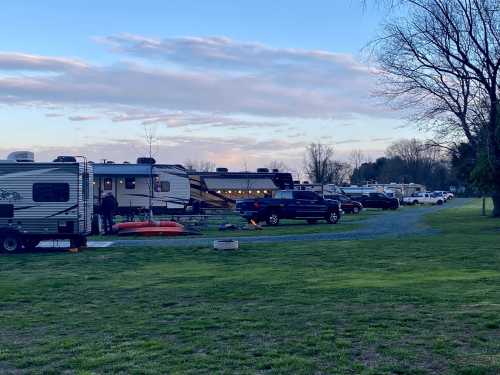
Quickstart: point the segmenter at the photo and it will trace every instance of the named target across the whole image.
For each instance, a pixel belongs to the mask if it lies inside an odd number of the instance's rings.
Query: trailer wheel
[[[6,253],[15,253],[21,250],[22,247],[21,244],[19,237],[15,235],[7,235],[1,238],[0,239],[0,251],[2,251]]]
[[[87,241],[86,237],[80,236],[70,239],[70,247],[73,248],[77,248],[86,247],[87,245]]]

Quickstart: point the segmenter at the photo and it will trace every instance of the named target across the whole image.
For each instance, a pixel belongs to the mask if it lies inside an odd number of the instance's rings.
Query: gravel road
[[[368,239],[373,238],[387,237],[392,238],[402,237],[410,235],[428,235],[436,233],[436,231],[423,223],[422,219],[424,215],[444,209],[461,206],[468,202],[468,199],[463,199],[457,198],[441,206],[433,206],[403,209],[396,211],[388,211],[363,221],[360,228],[346,232],[289,235],[240,237],[234,237],[241,243],[267,243],[297,241],[342,240]],[[216,237],[202,238],[151,239],[141,240],[115,240],[110,245],[114,247],[142,247],[149,246],[172,247],[191,247],[212,246],[213,241]],[[342,225],[341,222],[337,225]]]

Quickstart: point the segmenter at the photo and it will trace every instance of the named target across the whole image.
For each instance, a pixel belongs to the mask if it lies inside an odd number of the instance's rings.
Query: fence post
[[[483,195],[482,200],[482,216],[486,216],[486,199]]]

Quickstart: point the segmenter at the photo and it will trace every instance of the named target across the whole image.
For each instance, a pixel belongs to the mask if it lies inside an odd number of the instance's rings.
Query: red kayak
[[[124,230],[141,228],[164,227],[184,228],[183,225],[173,221],[142,221],[138,222],[126,222],[120,223],[113,225],[113,230],[117,232]]]
[[[123,229],[118,232],[118,235],[123,236],[135,236],[133,235],[140,236],[177,236],[186,234],[186,233],[183,227],[173,226],[167,227],[154,226],[150,227],[139,227],[133,228]]]

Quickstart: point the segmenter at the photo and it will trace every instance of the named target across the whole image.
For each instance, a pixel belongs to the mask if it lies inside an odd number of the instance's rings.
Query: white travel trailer
[[[24,248],[28,249],[36,247],[40,241],[50,239],[70,239],[73,246],[80,246],[85,244],[87,235],[91,233],[92,208],[92,198],[90,194],[93,180],[92,167],[84,160],[79,162],[73,157],[59,157],[53,162],[34,162],[33,154],[29,152],[19,152],[10,154],[7,160],[0,161],[0,250],[6,252],[15,252]]]
[[[177,165],[152,164],[147,158],[139,158],[137,164],[122,163],[124,164],[106,163],[93,164],[94,170],[94,207],[98,210],[103,197],[108,193],[112,193],[118,204],[117,214],[130,215],[148,211],[150,203],[153,212],[159,214],[184,212],[190,200],[190,185],[188,176],[184,167]]]

